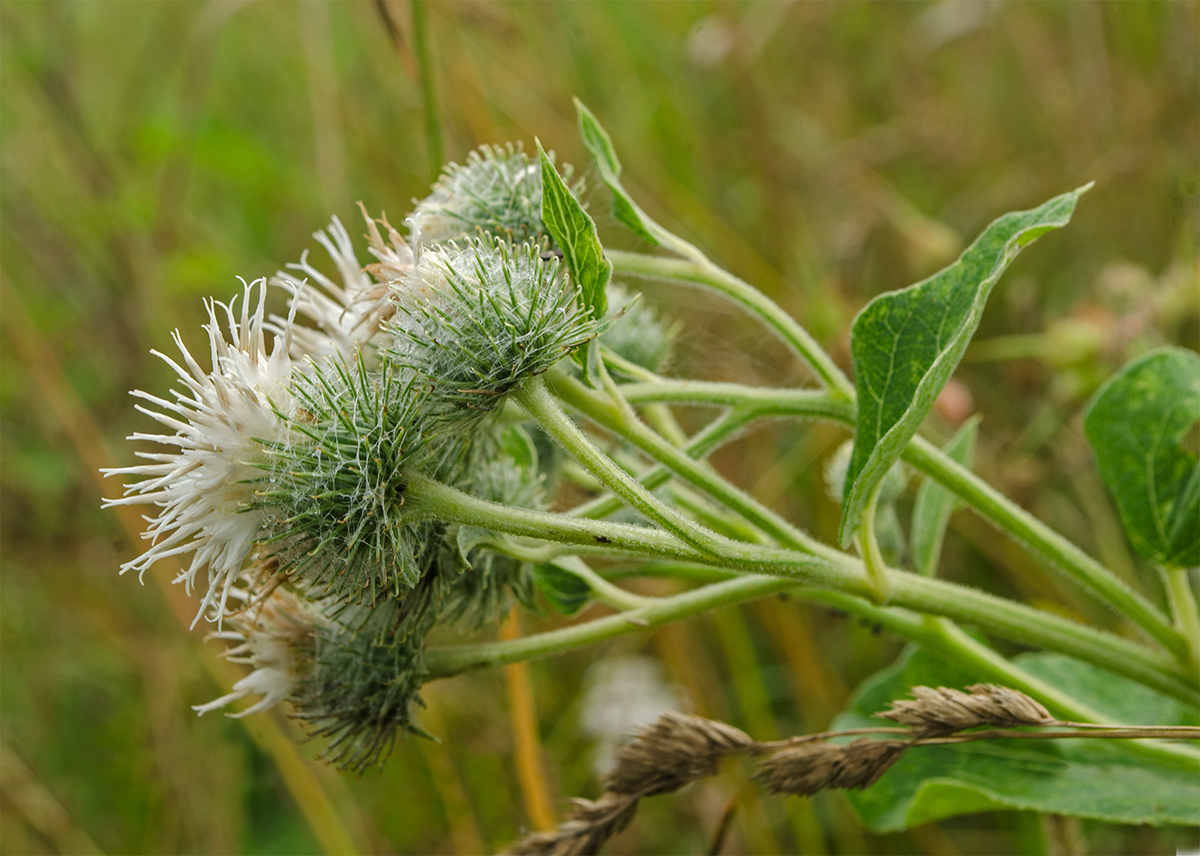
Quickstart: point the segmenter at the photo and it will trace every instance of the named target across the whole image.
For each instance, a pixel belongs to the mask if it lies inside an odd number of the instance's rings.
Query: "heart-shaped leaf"
[[[1007,214],[994,221],[954,264],[914,286],[877,296],[858,314],[852,326],[851,343],[857,398],[856,440],[850,464],[839,541],[844,547],[850,543],[874,488],[917,431],[958,364],[981,319],[988,296],[999,277],[1024,247],[1046,232],[1068,224],[1080,196],[1091,184],[1057,197],[1032,210]]]
[[[1093,399],[1084,417],[1085,432],[1096,453],[1101,474],[1116,500],[1121,519],[1132,546],[1145,557],[1166,566],[1185,568],[1200,565],[1200,456],[1185,447],[1185,439],[1200,419],[1200,355],[1185,349],[1173,348],[1153,352],[1131,362],[1104,384]]]

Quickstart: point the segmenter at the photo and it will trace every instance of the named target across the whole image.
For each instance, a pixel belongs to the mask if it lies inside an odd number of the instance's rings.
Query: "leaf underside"
[[[1128,539],[1140,555],[1169,567],[1192,567],[1200,564],[1200,456],[1184,447],[1186,436],[1200,418],[1200,355],[1180,347],[1153,352],[1133,361],[1103,385],[1094,398],[1084,417],[1085,432],[1095,451],[1102,476],[1115,498]]]
[[[856,316],[850,336],[858,406],[855,443],[847,478],[848,489],[839,533],[841,546],[849,545],[873,490],[915,434],[957,366],[980,321],[988,297],[998,278],[1024,247],[1044,233],[1068,224],[1079,197],[1091,184],[1055,198],[1032,210],[1007,214],[994,221],[952,266],[911,287],[877,296]]]
[[[849,792],[849,798],[865,824],[876,833],[892,832],[945,818],[991,810],[1026,810],[1083,817],[1117,823],[1164,825],[1194,825],[1200,822],[1200,781],[1193,766],[1154,761],[1131,751],[1119,741],[1085,740],[1038,741],[1010,740],[913,748],[875,784],[861,792]],[[1018,656],[1015,661],[1027,672],[1059,688],[1118,722],[1129,724],[1193,725],[1197,717],[1181,704],[1133,682],[1062,655],[1037,653]],[[912,648],[900,661],[862,683],[848,711],[837,718],[832,727],[838,729],[881,725],[871,714],[886,708],[890,700],[905,697],[913,685],[964,687],[982,678],[960,669],[937,654]]]

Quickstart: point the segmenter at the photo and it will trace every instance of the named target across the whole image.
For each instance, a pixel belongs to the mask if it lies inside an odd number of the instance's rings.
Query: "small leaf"
[[[1096,453],[1101,474],[1114,496],[1130,543],[1142,556],[1169,567],[1191,567],[1200,564],[1200,458],[1183,445],[1188,433],[1200,419],[1200,355],[1184,349],[1174,348],[1152,352],[1133,361],[1103,385],[1090,404],[1084,418],[1085,432]]]
[[[538,141],[543,181],[542,220],[562,251],[572,280],[579,289],[582,303],[591,309],[594,318],[601,319],[607,310],[606,287],[611,277],[612,265],[605,257],[594,222],[571,192]]]
[[[535,571],[538,588],[554,609],[563,615],[573,615],[586,605],[591,598],[592,590],[589,583],[561,564],[554,562],[549,562],[536,567]]]
[[[954,495],[931,478],[927,477],[919,488],[913,508],[911,527],[911,553],[914,570],[926,576],[935,576],[941,552],[944,536],[949,519],[960,503]],[[945,453],[953,460],[970,469],[978,430],[979,416],[974,416],[962,425],[960,429],[944,448]]]
[[[538,470],[538,454],[536,446],[529,434],[522,425],[511,425],[504,429],[501,435],[501,451],[512,460],[519,467],[534,472]]]
[[[654,244],[660,243],[653,233],[654,228],[660,228],[631,198],[620,182],[621,166],[609,135],[588,108],[577,97],[575,101],[581,136],[586,147],[593,156],[602,179],[613,194],[614,214],[617,220],[625,225],[645,240]]]
[[[1097,819],[1115,823],[1195,825],[1200,788],[1194,765],[1160,762],[1132,752],[1121,741],[1081,740],[1052,741],[1008,740],[913,748],[871,788],[846,794],[866,825],[875,833],[893,832],[945,818],[994,810],[1027,810]],[[1118,722],[1129,724],[1192,725],[1197,719],[1184,705],[1126,679],[1062,655],[1035,652],[1014,658],[1021,668]],[[864,681],[856,692],[849,711],[839,716],[831,727],[838,729],[880,725],[873,714],[887,708],[892,700],[905,697],[913,685],[962,687],[992,677],[966,671],[937,653],[912,648],[896,664]]]
[[[839,534],[841,546],[850,544],[874,488],[916,432],[957,365],[979,323],[992,287],[1021,249],[1046,232],[1068,224],[1079,197],[1091,184],[1057,197],[1032,210],[1007,214],[994,221],[954,264],[914,286],[877,296],[856,316],[850,336],[857,397],[856,440],[848,475],[849,484]]]

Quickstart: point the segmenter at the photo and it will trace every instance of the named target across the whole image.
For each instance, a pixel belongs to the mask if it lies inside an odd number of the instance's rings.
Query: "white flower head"
[[[211,635],[234,644],[223,655],[232,662],[252,666],[252,672],[234,684],[231,692],[205,704],[192,706],[199,715],[223,708],[249,695],[260,695],[260,699],[245,710],[227,715],[237,718],[265,711],[291,697],[301,681],[309,659],[304,653],[310,646],[311,635],[318,619],[299,597],[280,587],[275,588],[262,599],[252,597],[253,586],[243,574],[247,587],[236,586],[231,593],[233,599],[243,604],[241,609],[231,614],[229,622],[235,629],[219,631]]]
[[[141,556],[123,565],[121,571],[137,570],[141,576],[153,563],[170,556],[193,554],[190,564],[178,577],[190,594],[200,570],[207,568],[207,589],[196,618],[211,608],[219,622],[232,586],[263,529],[268,511],[255,506],[255,483],[263,477],[264,444],[285,443],[288,435],[288,422],[293,406],[290,390],[293,369],[287,333],[275,337],[271,351],[267,351],[264,318],[266,283],[260,279],[244,287],[240,317],[236,298],[228,304],[206,302],[212,370],[206,372],[189,352],[177,330],[173,335],[184,365],[154,350],[179,375],[181,389],[172,389],[173,402],[136,389],[131,394],[159,408],[136,407],[175,433],[171,434],[134,434],[128,439],[153,441],[167,450],[136,453],[149,463],[106,470],[104,475],[130,475],[142,479],[126,486],[123,498],[106,500],[105,506],[148,504],[161,509],[142,535],[152,544]]]
[[[338,271],[340,285],[309,264],[307,250],[302,254],[300,262],[287,266],[302,275],[303,279],[288,271],[278,271],[270,282],[292,292],[290,304],[294,312],[313,321],[317,329],[298,327],[291,331],[292,357],[309,356],[316,358],[338,355],[349,358],[378,336],[381,323],[392,314],[388,283],[405,277],[413,266],[413,254],[400,234],[384,219],[380,222],[387,229],[389,242],[385,242],[375,221],[371,219],[360,203],[368,231],[369,251],[378,261],[365,267],[360,265],[348,232],[335,215],[328,228],[312,235],[326,250]],[[275,330],[284,330],[284,319],[275,316],[271,320]],[[305,288],[306,280],[315,283],[320,288]]]

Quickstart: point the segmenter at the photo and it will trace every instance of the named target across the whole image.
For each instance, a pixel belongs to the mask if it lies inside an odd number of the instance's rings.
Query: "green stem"
[[[534,378],[526,383],[514,396],[536,422],[567,452],[574,457],[604,485],[645,516],[703,552],[713,554],[720,553],[727,540],[707,530],[676,510],[664,504],[594,445],[554,401],[541,378]]]
[[[688,452],[667,442],[640,421],[623,419],[619,409],[603,398],[592,393],[576,380],[565,375],[555,373],[550,375],[555,394],[598,424],[633,444],[783,544],[830,558],[844,555],[817,541],[724,479],[710,467],[690,456]]]
[[[857,537],[859,552],[864,562],[868,576],[872,583],[872,600],[881,606],[886,604],[892,595],[893,587],[889,572],[879,547],[875,532],[875,522],[878,500],[883,484],[882,479],[875,487],[863,512],[860,524],[860,533]]]
[[[1179,630],[1187,641],[1192,665],[1200,665],[1200,613],[1198,613],[1197,603],[1189,582],[1189,571],[1184,568],[1164,568],[1166,587],[1172,614]]]
[[[689,457],[701,459],[755,418],[757,414],[753,410],[735,409],[727,412],[713,421],[684,444],[681,448]],[[613,495],[608,495],[577,506],[569,512],[572,516],[603,518],[624,507],[619,498]],[[668,481],[672,474],[670,469],[659,464],[638,476],[638,482],[649,490],[653,490]]]
[[[1180,660],[1187,660],[1190,649],[1185,638],[1159,610],[1110,571],[1067,539],[1057,533],[924,439],[918,436],[912,439],[902,455],[904,460],[933,478],[977,510],[997,527],[1050,560],[1130,618]]]
[[[1183,634],[1151,603],[1123,582],[1111,571],[924,439],[919,436],[910,441],[903,454],[904,460],[931,477],[955,494],[998,528],[1013,536],[1027,549],[1048,559],[1135,622],[1180,660],[1189,658],[1189,645]],[[776,413],[783,413],[794,407],[796,415],[809,416],[819,409],[821,416],[854,425],[853,409],[825,408],[823,404],[795,390],[748,388],[739,396],[735,384],[707,384],[658,381],[653,383],[631,384],[622,387],[623,393],[633,392],[632,402],[655,400],[697,404],[757,405],[765,398],[775,397],[778,403]]]
[[[830,588],[861,597],[869,597],[872,589],[861,563],[846,555],[840,562],[792,551],[727,541],[720,556],[709,556],[666,533],[646,527],[577,518],[502,505],[478,498],[414,474],[408,480],[405,496],[411,519],[430,517],[510,534],[591,546],[603,544],[618,552],[704,564],[757,575],[771,573],[770,583]],[[1200,695],[1180,665],[1140,645],[1020,603],[972,589],[889,568],[894,587],[893,604],[925,613],[945,616],[1021,644],[1058,651],[1121,674],[1192,704],[1200,704]],[[545,634],[545,649],[517,647],[517,651],[536,650],[538,657],[636,629],[647,616],[638,608],[623,615],[634,622],[623,630],[586,630],[587,624]],[[728,600],[711,601],[702,598],[703,610],[759,596],[755,584],[745,590],[735,586]],[[666,608],[673,619],[696,612],[672,612],[674,598],[665,598],[648,609],[656,622]],[[756,576],[729,581],[736,584],[761,578]],[[679,594],[689,604],[694,593]],[[779,590],[765,583],[767,592]]]
[[[614,273],[694,283],[710,287],[746,308],[781,338],[795,354],[811,367],[825,386],[848,398],[853,398],[854,388],[843,372],[821,348],[808,332],[763,293],[744,281],[720,268],[703,256],[691,261],[606,249],[606,256],[613,263]]]

